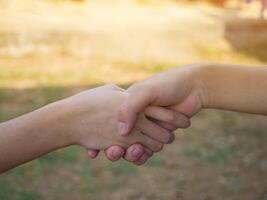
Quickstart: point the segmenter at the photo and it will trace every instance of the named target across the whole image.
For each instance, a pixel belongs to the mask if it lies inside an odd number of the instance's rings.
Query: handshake
[[[129,107],[129,103],[144,103],[142,102],[135,102],[140,98],[148,98],[140,95],[152,95],[148,93],[144,93],[137,88],[142,87],[137,84],[130,88],[136,88],[136,93],[130,90],[126,91],[112,84],[108,84],[79,94],[70,98],[68,104],[74,103],[77,107],[72,113],[77,115],[71,119],[75,119],[72,128],[73,132],[77,132],[79,136],[77,143],[83,146],[87,149],[88,154],[91,158],[95,158],[100,150],[105,150],[105,154],[108,159],[112,161],[116,161],[123,156],[127,160],[137,165],[144,164],[148,158],[152,156],[153,153],[161,150],[164,144],[169,144],[173,142],[174,138],[173,131],[179,128],[187,128],[190,124],[189,119],[186,115],[175,110],[170,107],[151,105],[141,105],[145,107],[135,111],[133,107]],[[131,112],[135,115],[128,116]],[[132,123],[130,127],[129,122]]]
[[[82,92],[68,98],[52,103],[32,112],[0,124],[0,173],[52,151],[64,147],[71,145],[79,145],[85,147],[90,158],[95,158],[100,150],[104,150],[107,158],[113,161],[117,160],[122,157],[131,162],[137,165],[143,164],[153,153],[161,150],[164,144],[170,144],[174,139],[173,131],[179,128],[186,128],[190,125],[189,118],[201,108],[202,104],[200,96],[200,91],[201,87],[195,87],[196,79],[192,78],[199,67],[187,67],[181,69],[177,68],[162,73],[148,79],[136,83],[126,90],[126,91],[114,85],[110,84]]]
[[[85,147],[90,157],[95,158],[100,150],[104,150],[107,158],[114,161],[122,157],[137,165],[144,164],[153,153],[161,150],[164,144],[169,144],[175,139],[173,131],[179,128],[187,128],[190,124],[190,118],[203,108],[211,108],[258,114],[267,115],[267,95],[266,91],[267,85],[267,68],[249,68],[240,66],[206,63],[201,64],[194,64],[181,68],[175,68],[134,84],[126,91],[116,86],[111,84],[85,91],[73,96],[48,105],[35,111],[12,120],[0,124],[0,173],[56,149],[75,144]]]
[[[144,164],[148,158],[152,156],[153,152],[157,152],[162,149],[164,144],[168,144],[172,143],[175,137],[173,131],[179,128],[187,128],[190,124],[190,119],[202,106],[200,88],[193,87],[193,82],[189,83],[189,79],[193,81],[190,67],[180,69],[173,69],[160,74],[149,79],[138,82],[134,84],[126,90],[124,90],[117,86],[110,84],[89,90],[78,94],[62,101],[63,110],[69,114],[64,115],[69,117],[64,123],[71,127],[66,132],[75,133],[75,143],[81,145],[87,149],[89,157],[95,158],[100,150],[104,150],[107,158],[112,161],[115,161],[122,157],[127,160],[137,165]]]

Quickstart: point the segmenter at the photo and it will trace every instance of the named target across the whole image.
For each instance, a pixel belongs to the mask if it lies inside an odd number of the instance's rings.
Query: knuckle
[[[190,120],[186,119],[184,122],[184,123],[181,128],[186,128],[190,127],[191,124]]]
[[[169,144],[173,142],[174,138],[174,134],[173,133],[170,133],[166,134],[166,135],[164,143],[166,144]]]
[[[160,137],[159,141],[165,143],[163,144],[167,144],[169,142],[170,134],[168,133],[160,133]]]
[[[162,150],[163,146],[164,145],[160,143],[156,143],[158,144],[155,144],[152,150],[155,152],[158,152]]]

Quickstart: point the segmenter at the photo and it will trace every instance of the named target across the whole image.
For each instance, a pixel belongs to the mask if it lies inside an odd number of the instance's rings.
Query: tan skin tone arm
[[[127,134],[131,128],[137,114],[141,111],[148,105],[169,106],[174,110],[187,116],[191,117],[203,108],[211,108],[267,115],[267,67],[258,67],[252,66],[248,67],[237,65],[232,65],[212,63],[197,63],[181,68],[176,68],[163,72],[148,79],[136,83],[128,89],[130,96],[120,108],[119,115],[119,121],[125,125],[123,130],[117,130],[122,134]],[[126,152],[126,159],[130,160],[134,159],[134,155],[128,150]],[[112,146],[107,151],[111,151],[116,148],[123,152],[123,148],[116,146]],[[123,154],[119,154],[112,159],[119,159]],[[142,160],[145,160],[149,157],[145,155]],[[140,151],[143,150],[141,145],[139,147]]]
[[[128,91],[130,95],[122,105],[119,111],[119,123],[121,128],[117,131],[121,134],[128,134],[136,118],[136,114],[142,111],[148,105],[167,106],[190,117],[204,108],[211,108],[258,114],[267,115],[267,67],[248,67],[233,65],[210,63],[199,63],[180,68],[175,68],[161,73],[146,80],[141,81],[133,85]]]
[[[230,110],[234,111],[267,115],[267,67],[245,67],[234,65],[211,65],[199,70],[199,76],[201,80],[204,84],[204,98],[203,107]]]

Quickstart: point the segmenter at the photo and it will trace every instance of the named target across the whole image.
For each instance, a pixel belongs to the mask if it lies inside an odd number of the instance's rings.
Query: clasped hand
[[[148,79],[137,82],[125,91],[117,86],[111,84],[85,91],[71,97],[52,103],[32,112],[0,124],[1,135],[0,144],[1,157],[0,162],[0,173],[49,152],[63,147],[75,144],[81,145],[86,148],[89,156],[95,158],[100,150],[104,150],[107,158],[114,161],[122,157],[135,164],[142,165],[153,153],[161,150],[164,144],[170,144],[174,139],[173,131],[179,128],[187,128],[190,124],[190,118],[203,108],[211,108],[266,115],[267,111],[265,101],[266,97],[266,68],[244,68],[240,66],[217,65],[212,63],[191,64],[182,68],[176,68],[163,72]],[[29,146],[29,137],[31,141]]]
[[[71,122],[73,125],[73,131],[80,136],[76,142],[86,148],[89,156],[94,159],[100,150],[104,150],[107,158],[112,161],[116,161],[123,156],[127,160],[141,166],[153,153],[161,150],[164,144],[170,144],[174,139],[173,131],[179,128],[187,128],[190,124],[190,118],[202,107],[199,89],[192,84],[192,75],[190,66],[187,68],[179,69],[177,68],[164,72],[145,80],[136,83],[125,91],[117,86],[111,84],[86,91],[65,100],[71,102],[73,106],[69,106],[73,109],[71,112],[76,113]]]
[[[73,122],[73,132],[81,136],[77,140],[78,143],[88,149],[88,155],[93,158],[97,156],[99,150],[104,149],[107,158],[112,161],[118,160],[122,155],[127,160],[139,165],[144,163],[153,153],[161,150],[164,144],[170,144],[174,139],[173,131],[179,128],[185,128],[189,126],[189,119],[184,115],[169,108],[154,106],[147,106],[144,111],[139,113],[136,121],[131,131],[127,136],[123,136],[117,133],[121,123],[117,126],[118,116],[118,111],[120,107],[127,98],[129,98],[129,93],[114,85],[110,84],[87,91],[85,91],[66,100],[73,105],[76,104],[75,110],[76,116],[72,118],[77,122]],[[89,112],[83,109],[87,107],[91,109]],[[88,134],[83,130],[88,130]]]

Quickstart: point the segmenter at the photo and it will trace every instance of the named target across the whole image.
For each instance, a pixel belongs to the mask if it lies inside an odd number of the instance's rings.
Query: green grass
[[[53,166],[59,163],[61,164],[72,163],[76,162],[78,160],[77,151],[76,153],[77,147],[72,146],[74,147],[69,147],[53,152],[41,157],[39,160],[40,164],[43,165],[49,165],[49,167]]]
[[[234,146],[234,147],[221,146],[209,145],[208,148],[198,147],[189,147],[184,150],[183,153],[184,156],[189,159],[195,159],[200,161],[204,163],[219,164],[228,164],[234,159],[235,159],[239,150],[239,147]]]
[[[8,182],[6,181],[4,182],[0,181],[0,199],[8,199],[13,200],[11,199],[20,200],[35,200],[40,199],[40,194],[37,192],[33,190],[25,190],[21,187],[17,187],[16,184],[8,184]],[[22,175],[21,173],[20,176]]]
[[[157,167],[163,167],[165,166],[165,162],[164,159],[157,155],[154,156],[150,159],[148,160],[147,164],[148,166]]]
[[[232,135],[239,135],[239,137],[243,136],[248,137],[258,137],[260,138],[266,135],[266,131],[263,127],[253,126],[245,126],[241,127],[231,126],[225,126],[224,129],[225,134],[229,136]]]
[[[117,177],[115,176],[131,175],[135,175],[139,172],[138,171],[137,167],[123,160],[122,160],[115,163],[110,163],[106,166],[106,170],[107,170],[113,175],[111,176]]]
[[[1,192],[0,194],[0,198],[3,199],[8,199],[25,200],[35,200],[40,199],[40,194],[34,191],[18,191],[14,193],[14,191],[11,192],[11,194],[8,194],[6,191],[2,192],[7,194],[1,195]]]

